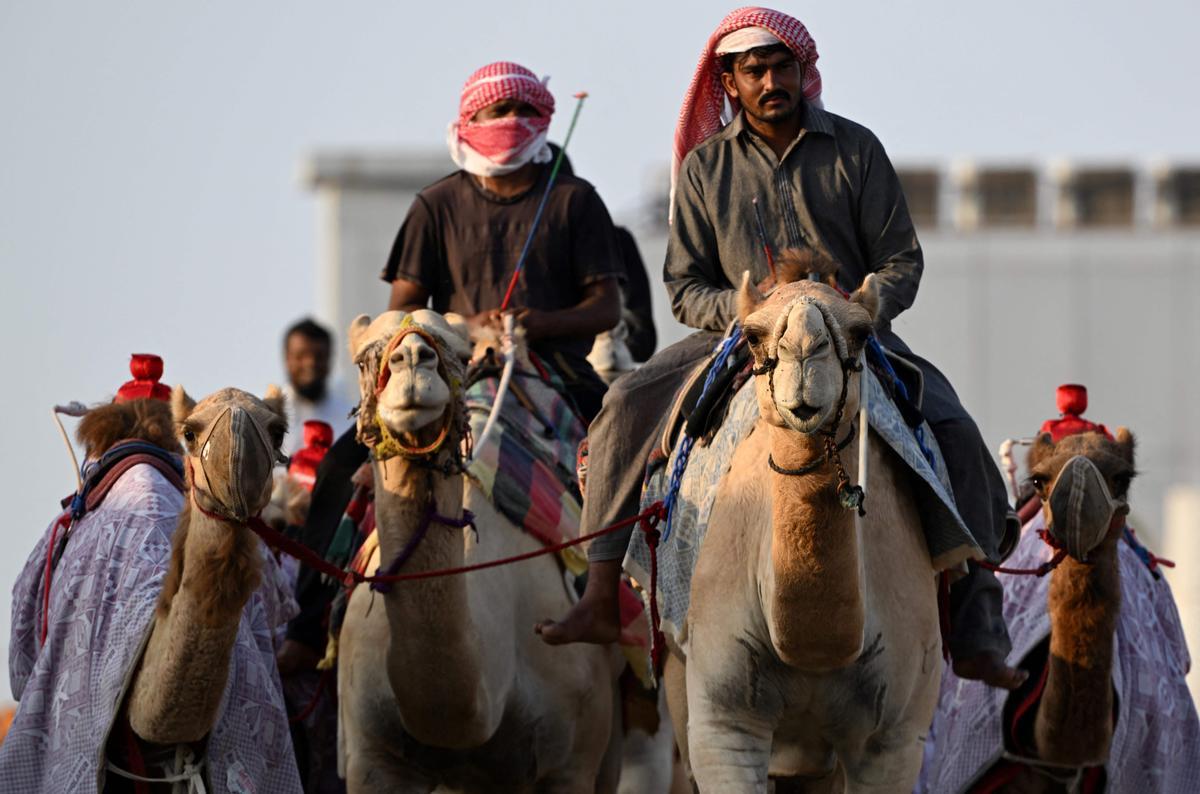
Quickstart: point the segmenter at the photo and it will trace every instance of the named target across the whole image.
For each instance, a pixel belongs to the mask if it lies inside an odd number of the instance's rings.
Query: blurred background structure
[[[74,480],[48,411],[56,402],[106,400],[125,378],[130,352],[159,352],[166,360],[165,381],[200,395],[229,384],[258,391],[281,379],[282,329],[310,312],[341,333],[349,316],[382,311],[388,292],[377,277],[412,194],[452,168],[441,146],[464,79],[479,64],[506,57],[547,75],[561,102],[576,89],[591,93],[570,152],[577,173],[594,183],[617,220],[635,231],[653,277],[664,250],[665,174],[675,116],[702,45],[732,3],[649,4],[624,0],[578,7],[539,0],[438,5],[298,2],[251,5],[223,0],[198,8],[135,0],[117,5],[47,0],[0,5],[0,310],[4,456],[0,456],[0,502],[6,506],[0,576],[0,699],[7,693],[8,590]],[[1091,387],[1091,419],[1138,432],[1141,476],[1131,496],[1142,537],[1181,565],[1171,574],[1190,639],[1200,644],[1200,451],[1200,322],[1192,305],[1200,296],[1200,106],[1190,101],[1200,69],[1200,5],[1188,0],[1148,0],[1131,16],[1128,3],[1016,0],[998,7],[940,0],[778,6],[806,21],[819,47],[827,107],[876,131],[900,168],[928,263],[917,304],[896,323],[901,336],[947,372],[991,443],[1031,433],[1054,413],[1054,386],[1076,380]],[[679,338],[658,288],[660,346]],[[334,350],[346,390],[352,389],[340,340]],[[561,111],[550,134],[562,136]]]

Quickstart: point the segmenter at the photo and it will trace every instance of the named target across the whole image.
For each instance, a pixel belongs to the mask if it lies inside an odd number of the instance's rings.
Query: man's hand
[[[979,680],[991,687],[1012,690],[1018,688],[1028,677],[1028,671],[1006,665],[1004,656],[994,652],[984,652],[970,658],[953,660],[953,671],[960,678]]]
[[[526,340],[532,342],[555,336],[558,326],[551,313],[536,309],[527,308],[516,310],[515,315],[516,324],[524,330]]]
[[[466,319],[470,331],[475,332],[489,328],[499,333],[502,329],[502,323],[500,310],[493,309],[480,312]]]

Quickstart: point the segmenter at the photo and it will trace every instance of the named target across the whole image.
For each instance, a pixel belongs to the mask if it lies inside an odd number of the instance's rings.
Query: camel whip
[[[555,182],[584,102],[588,95],[586,91],[575,95],[577,102],[567,133],[556,158],[529,231],[500,308],[500,312],[506,312],[514,290],[522,271],[535,233],[540,223],[549,194]],[[473,446],[472,455],[483,447],[498,417],[506,393],[509,387],[515,363],[515,317],[510,313],[504,313],[501,348],[506,359],[492,407],[483,429]]]
[[[754,196],[752,201],[756,222],[758,236],[762,247],[764,251],[772,280],[777,283],[777,275],[773,255],[769,244],[767,240],[763,219],[757,196]]]
[[[558,174],[584,102],[588,95],[586,91],[575,94],[577,102],[567,133],[553,165],[550,175],[536,211],[534,219],[524,244],[500,308],[501,313],[506,311],[518,280],[523,270],[533,237],[540,223],[551,190]]]

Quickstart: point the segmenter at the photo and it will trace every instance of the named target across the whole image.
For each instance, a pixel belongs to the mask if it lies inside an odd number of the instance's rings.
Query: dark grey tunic
[[[743,114],[696,148],[683,160],[678,181],[674,216],[663,274],[676,318],[695,329],[722,330],[736,317],[734,289],[747,269],[756,283],[767,277],[768,267],[756,230],[752,201],[757,197],[769,243],[776,254],[786,248],[809,247],[841,264],[838,280],[846,290],[856,289],[868,273],[876,273],[884,300],[878,326],[885,334],[893,318],[913,304],[923,269],[922,254],[897,176],[879,140],[867,128],[808,104],[804,107],[804,126],[781,159],[747,126]]]

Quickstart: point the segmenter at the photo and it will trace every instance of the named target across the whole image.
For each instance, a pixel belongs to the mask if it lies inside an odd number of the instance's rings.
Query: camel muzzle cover
[[[1077,455],[1066,463],[1054,484],[1049,500],[1049,513],[1046,525],[1053,536],[1071,556],[1081,561],[1087,561],[1087,555],[1103,541],[1118,511],[1126,507],[1125,501],[1113,498],[1103,475],[1093,461],[1082,455]]]
[[[210,495],[219,503],[229,518],[244,520],[257,513],[265,503],[274,463],[274,455],[262,429],[251,414],[243,408],[233,406],[226,409],[210,427],[201,445],[200,461]]]

